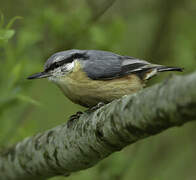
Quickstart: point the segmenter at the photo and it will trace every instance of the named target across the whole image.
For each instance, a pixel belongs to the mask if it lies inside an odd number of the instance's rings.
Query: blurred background
[[[24,138],[53,127],[66,121],[69,116],[84,108],[74,104],[64,97],[58,88],[54,85],[46,80],[27,81],[26,77],[32,74],[43,70],[43,65],[47,58],[55,52],[74,48],[83,49],[98,49],[112,51],[119,54],[132,56],[148,60],[155,63],[185,67],[185,74],[196,70],[196,0],[191,0],[98,0],[57,0],[59,1],[45,0],[34,1],[32,0],[0,0],[0,147],[7,147]],[[130,146],[119,152],[115,153],[92,168],[73,174],[69,178],[60,177],[52,178],[49,180],[75,180],[79,179],[92,180],[165,180],[196,180],[196,122],[185,124],[183,127],[170,129],[158,135],[145,139]],[[160,81],[168,77],[170,73],[166,73],[151,80],[148,86]]]

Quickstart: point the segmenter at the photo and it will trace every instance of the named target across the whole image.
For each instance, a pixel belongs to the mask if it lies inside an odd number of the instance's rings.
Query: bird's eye
[[[55,62],[52,64],[46,69],[44,70],[46,71],[50,71],[55,69],[59,67],[64,64],[62,61],[58,61],[60,62]]]

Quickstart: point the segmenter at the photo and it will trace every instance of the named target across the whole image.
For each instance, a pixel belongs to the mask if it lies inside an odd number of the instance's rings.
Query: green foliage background
[[[84,108],[74,104],[64,97],[58,88],[54,85],[46,80],[29,81],[25,78],[35,72],[42,71],[44,63],[49,56],[55,52],[63,50],[75,48],[84,49],[98,49],[107,50],[148,60],[152,62],[163,64],[180,66],[185,68],[185,74],[195,70],[196,62],[196,4],[195,0],[140,0],[116,0],[111,7],[109,7],[113,0],[61,0],[57,1],[45,0],[34,1],[32,0],[1,0],[0,7],[1,12],[0,15],[0,143],[1,147],[6,147],[26,137],[55,126],[65,121],[71,115],[80,110],[84,110]],[[196,178],[196,143],[195,139],[196,135],[196,124],[193,122],[180,128],[173,128],[153,137],[141,141],[126,148],[120,152],[114,154],[101,162],[93,168],[76,173],[67,178],[61,177],[51,178],[51,180],[61,180],[65,179],[70,180],[82,179],[89,180],[107,180],[111,179],[120,180],[172,180],[176,179],[181,180],[187,179],[192,180]],[[149,84],[153,84],[166,78],[170,75],[166,73],[153,79]]]

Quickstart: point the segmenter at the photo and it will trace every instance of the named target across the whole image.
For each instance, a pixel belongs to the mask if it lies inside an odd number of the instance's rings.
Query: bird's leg
[[[92,107],[85,111],[86,113],[90,113],[100,108],[106,104],[102,102],[99,102],[97,105]],[[76,119],[77,119],[84,113],[80,111],[79,111],[75,114],[70,116],[68,123],[69,121],[69,123]]]

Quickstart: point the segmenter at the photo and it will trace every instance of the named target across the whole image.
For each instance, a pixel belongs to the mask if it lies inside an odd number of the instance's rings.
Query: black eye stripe
[[[52,64],[46,69],[45,70],[46,72],[52,70],[53,70],[59,67],[65,63],[65,60],[62,61],[56,62],[55,62]]]
[[[77,53],[73,54],[69,57],[60,61],[52,63],[49,67],[46,67],[48,68],[44,70],[46,71],[50,71],[55,69],[65,64],[73,62],[73,60],[78,59],[84,59],[82,60],[88,59],[88,55],[87,57],[86,53]]]
[[[72,54],[69,58],[66,59],[67,62],[71,62],[75,59],[85,59],[83,60],[88,59],[88,55],[87,57],[86,53],[74,53],[76,54]]]

